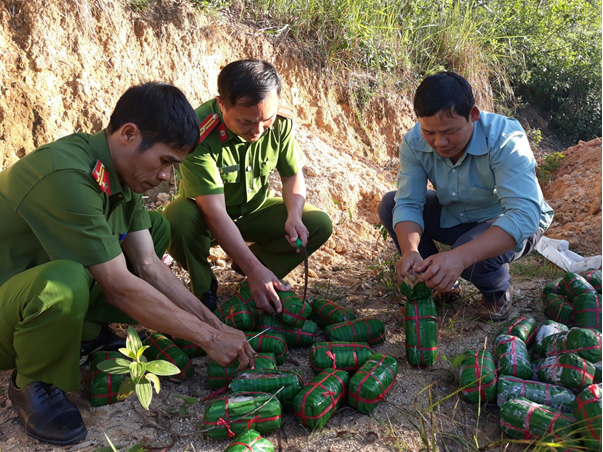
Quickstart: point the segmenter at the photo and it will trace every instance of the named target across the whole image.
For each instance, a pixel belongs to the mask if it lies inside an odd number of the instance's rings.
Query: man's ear
[[[129,145],[136,141],[140,136],[140,131],[137,125],[133,123],[125,123],[119,130],[119,138],[120,144],[125,145]]]
[[[469,117],[471,121],[471,122],[475,122],[479,120],[480,116],[480,112],[479,108],[475,105],[471,108]]]

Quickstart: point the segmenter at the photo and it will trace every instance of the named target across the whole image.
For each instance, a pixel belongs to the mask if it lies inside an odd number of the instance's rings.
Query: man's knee
[[[60,310],[62,314],[69,315],[83,319],[88,309],[89,295],[89,290],[93,280],[90,274],[82,264],[69,260],[58,260],[44,264],[37,278],[40,289],[38,298],[41,303],[33,303],[44,310],[52,309],[56,309]],[[33,309],[38,308],[32,305]]]
[[[332,222],[329,216],[324,212],[317,209],[304,214],[304,223],[309,230],[310,234],[310,238],[314,239],[321,245],[327,241],[331,235],[333,230]]]
[[[203,222],[199,209],[194,200],[187,198],[178,198],[170,203],[163,212],[163,214],[168,221],[171,229],[171,234],[172,238],[177,237],[184,237],[190,235],[193,231],[195,227],[200,221]]]
[[[395,206],[395,191],[392,191],[385,194],[381,200],[378,206],[378,215],[380,220],[387,230],[389,227],[390,229],[393,218],[393,209]]]

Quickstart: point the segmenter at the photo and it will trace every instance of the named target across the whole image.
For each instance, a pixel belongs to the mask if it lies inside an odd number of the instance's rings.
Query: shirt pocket
[[[258,171],[257,176],[262,177],[264,178],[269,176],[270,172],[276,167],[276,159],[267,159],[265,160],[260,162],[258,166]]]
[[[486,189],[478,187],[473,186],[469,186],[466,195],[466,199],[461,200],[464,202],[470,204],[474,206],[490,206],[499,202],[498,197],[495,189]]]
[[[240,167],[239,163],[234,165],[225,166],[221,167],[218,167],[218,171],[222,180],[224,184],[232,183],[236,183],[240,181]]]

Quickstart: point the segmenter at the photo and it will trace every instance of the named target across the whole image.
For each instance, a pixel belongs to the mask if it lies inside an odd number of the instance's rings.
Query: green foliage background
[[[359,66],[378,73],[385,84],[404,73],[417,83],[425,74],[444,69],[457,71],[473,82],[492,87],[494,99],[501,105],[514,106],[516,100],[536,107],[549,121],[554,130],[570,142],[601,136],[601,0],[317,0],[244,0],[237,8],[245,19],[274,25],[264,29],[268,33],[289,33],[303,43],[309,58],[319,64],[346,67]]]

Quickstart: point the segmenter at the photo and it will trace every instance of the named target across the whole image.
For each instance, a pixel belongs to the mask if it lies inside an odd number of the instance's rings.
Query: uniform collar
[[[486,136],[484,131],[480,119],[474,123],[473,133],[468,143],[465,153],[475,155],[483,155],[488,153]]]
[[[127,201],[131,200],[132,192],[130,188],[121,184],[118,177],[113,163],[104,129],[99,132],[90,136],[89,142],[93,157],[99,160],[105,168],[105,172],[109,174],[110,196],[117,195],[123,196],[124,200]]]

